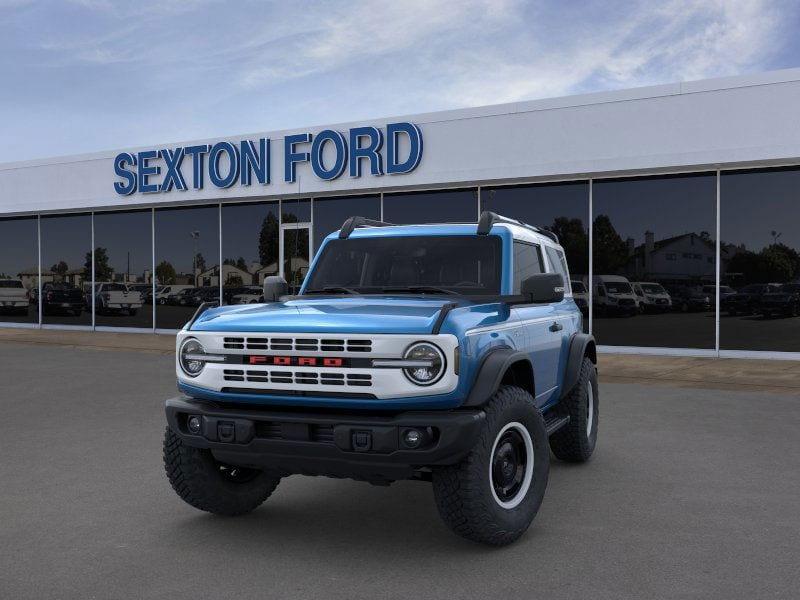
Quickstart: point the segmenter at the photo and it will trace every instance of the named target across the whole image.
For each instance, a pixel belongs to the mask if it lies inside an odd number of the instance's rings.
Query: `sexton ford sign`
[[[270,138],[261,138],[257,140],[242,140],[237,143],[223,141],[212,144],[204,144],[121,153],[114,158],[114,169],[117,179],[114,183],[114,189],[118,195],[129,195],[135,193],[165,193],[174,190],[203,189],[206,179],[215,187],[227,188],[237,184],[247,187],[255,181],[264,185],[270,184],[271,170]],[[418,167],[423,151],[422,132],[417,125],[406,122],[388,123],[384,130],[370,126],[352,128],[345,134],[328,128],[316,134],[306,133],[288,135],[283,138],[283,180],[288,183],[295,183],[297,164],[309,163],[315,176],[322,180],[335,180],[347,170],[350,177],[360,177],[366,165],[371,176],[408,173]]]

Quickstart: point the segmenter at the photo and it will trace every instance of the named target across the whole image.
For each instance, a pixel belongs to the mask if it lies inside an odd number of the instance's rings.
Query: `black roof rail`
[[[347,239],[356,228],[368,226],[371,227],[381,227],[392,226],[393,224],[381,221],[369,219],[361,216],[350,216],[343,224],[339,233],[339,239]]]
[[[551,231],[530,225],[526,223],[500,215],[490,211],[483,211],[480,216],[477,229],[477,235],[488,235],[494,224],[499,223],[506,223],[520,226],[545,236],[558,244],[559,242],[557,235]]]

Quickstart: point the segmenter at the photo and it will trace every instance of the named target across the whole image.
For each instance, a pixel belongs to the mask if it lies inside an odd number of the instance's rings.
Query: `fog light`
[[[189,417],[187,422],[187,426],[189,430],[192,434],[199,434],[201,430],[201,421],[199,416],[194,415]]]
[[[405,445],[410,448],[416,448],[421,444],[423,437],[421,432],[415,429],[407,429],[403,435],[403,440]]]

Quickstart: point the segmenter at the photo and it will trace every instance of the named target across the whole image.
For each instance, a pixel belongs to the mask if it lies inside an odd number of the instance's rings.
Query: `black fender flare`
[[[488,351],[479,368],[473,385],[463,406],[483,406],[499,388],[505,374],[513,364],[524,361],[530,368],[533,375],[533,366],[527,353],[514,350],[508,347],[500,347]]]
[[[595,365],[597,364],[597,358],[596,343],[592,335],[582,333],[575,333],[570,340],[567,362],[565,370],[561,393],[562,398],[568,394],[574,387],[578,381],[584,357],[588,356]]]

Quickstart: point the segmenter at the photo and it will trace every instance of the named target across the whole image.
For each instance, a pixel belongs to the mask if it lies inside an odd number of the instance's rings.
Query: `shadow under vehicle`
[[[703,292],[702,288],[689,286],[681,286],[669,290],[672,300],[672,305],[675,310],[682,312],[701,312],[710,311],[714,305],[712,298],[709,294]]]
[[[788,317],[795,317],[800,315],[800,283],[792,283],[790,284],[784,284],[777,290],[766,293],[761,296],[760,302],[757,311],[765,317],[781,316]]]
[[[4,313],[27,314],[30,301],[29,293],[20,279],[0,279],[0,312]]]
[[[769,283],[764,284],[753,284],[747,285],[734,294],[728,296],[721,301],[721,311],[727,312],[730,316],[743,315],[750,315],[757,314],[759,309],[762,297],[766,294],[779,291],[781,284]]]
[[[638,300],[640,312],[644,312],[661,313],[670,311],[672,307],[672,300],[668,292],[661,284],[653,282],[633,282],[632,286]]]
[[[82,313],[85,307],[85,301],[84,296],[79,288],[67,283],[57,282],[47,282],[42,287],[42,310],[44,314],[64,313],[71,314],[78,316]]]

